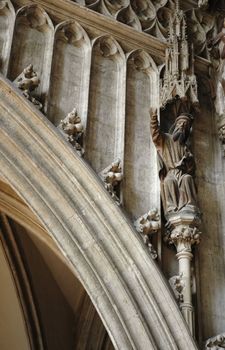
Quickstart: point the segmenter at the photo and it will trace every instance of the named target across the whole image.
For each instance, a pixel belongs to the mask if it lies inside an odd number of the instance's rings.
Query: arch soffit
[[[177,306],[161,273],[127,220],[105,191],[100,181],[86,163],[78,157],[48,120],[20,95],[18,91],[5,79],[1,75],[0,80],[1,99],[0,104],[0,173],[23,199],[36,215],[56,242],[84,286],[104,323],[114,345],[118,349],[155,349],[159,348],[174,349],[196,349],[196,345],[191,337]]]

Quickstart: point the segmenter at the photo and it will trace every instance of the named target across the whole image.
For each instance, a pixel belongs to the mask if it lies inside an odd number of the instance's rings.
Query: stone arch
[[[95,174],[64,140],[50,122],[27,101],[15,91],[12,84],[1,77],[0,82],[1,99],[0,108],[1,129],[0,134],[0,175],[6,179],[38,217],[65,256],[90,296],[109,334],[116,349],[196,349],[196,346],[187,328],[164,278],[126,218],[105,191]]]

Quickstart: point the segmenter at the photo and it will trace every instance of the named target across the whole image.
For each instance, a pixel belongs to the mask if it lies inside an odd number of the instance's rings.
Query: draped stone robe
[[[194,158],[188,147],[185,143],[182,143],[178,140],[174,142],[172,134],[164,133],[160,130],[156,114],[153,115],[151,121],[151,129],[152,139],[158,151],[159,169],[159,174],[161,182],[161,194],[163,205],[165,215],[172,212],[176,212],[183,209],[195,210],[197,206],[196,201],[196,190],[193,178],[195,167],[195,163]]]

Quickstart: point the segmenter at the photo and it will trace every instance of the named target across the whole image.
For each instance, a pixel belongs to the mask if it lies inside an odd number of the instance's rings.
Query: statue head
[[[180,140],[178,141],[182,144],[184,144],[185,143],[190,134],[191,128],[193,121],[193,117],[191,114],[185,113],[181,113],[176,119],[174,124],[172,128],[171,127],[171,131],[173,138],[174,141]]]

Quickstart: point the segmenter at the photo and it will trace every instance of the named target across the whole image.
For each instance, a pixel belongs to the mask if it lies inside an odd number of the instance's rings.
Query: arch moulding
[[[139,350],[152,349],[197,349],[165,280],[156,264],[150,257],[146,248],[131,226],[128,220],[109,196],[94,172],[74,151],[63,139],[55,127],[40,113],[5,79],[1,75],[0,80],[0,174],[29,206],[49,233],[54,239],[89,295],[101,318],[116,349],[135,349]]]

